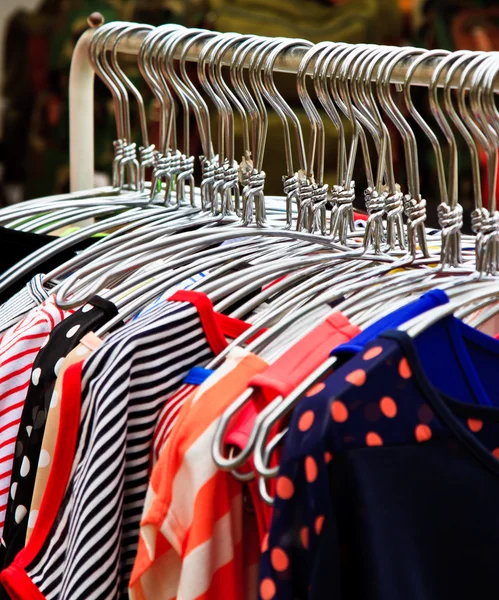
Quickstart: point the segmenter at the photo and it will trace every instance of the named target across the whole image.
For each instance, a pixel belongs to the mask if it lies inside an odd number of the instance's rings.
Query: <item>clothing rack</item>
[[[93,188],[94,168],[94,96],[93,92],[94,74],[89,58],[89,49],[92,38],[97,28],[104,21],[100,15],[94,14],[89,19],[90,29],[83,33],[75,46],[71,64],[69,89],[70,147],[70,180],[71,192]],[[306,50],[302,48],[292,48],[281,52],[275,63],[274,70],[278,72],[296,73]],[[442,59],[436,57],[417,67],[411,84],[428,87],[435,69]],[[138,31],[121,38],[118,45],[118,51],[126,54],[137,55],[143,40],[148,32]],[[391,76],[391,83],[403,83],[408,69],[416,57],[408,57],[399,61]],[[202,49],[202,43],[192,45],[187,54],[187,61],[196,62]],[[224,53],[223,65],[230,66],[235,49],[229,49]],[[458,68],[452,79],[451,86],[457,88],[464,69]],[[106,45],[110,50],[116,35],[109,35]],[[175,57],[179,57],[183,47],[182,43],[176,45]],[[315,61],[311,60],[307,73],[312,75]],[[494,84],[495,93],[499,92],[499,77]],[[372,79],[376,82],[378,69],[373,70]],[[246,57],[245,66],[249,64],[250,57]]]

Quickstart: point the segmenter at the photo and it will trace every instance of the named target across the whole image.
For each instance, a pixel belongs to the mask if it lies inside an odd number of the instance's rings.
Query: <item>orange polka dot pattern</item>
[[[317,383],[309,389],[307,393],[306,392],[306,397],[312,397],[318,394],[325,388],[325,384],[323,383]]]
[[[321,532],[323,527],[325,518],[323,515],[319,515],[316,519],[314,528],[317,535],[320,535]]]
[[[432,436],[432,432],[429,426],[428,425],[420,424],[415,429],[415,436],[418,442],[424,442],[430,440]]]
[[[366,381],[366,372],[362,369],[355,369],[346,375],[345,379],[349,383],[358,387],[363,386]]]
[[[300,539],[302,544],[304,548],[308,550],[309,546],[309,531],[307,527],[303,527],[300,531]]]
[[[382,353],[383,350],[381,346],[375,346],[364,352],[363,357],[364,360],[370,360],[378,356]]]
[[[399,373],[401,377],[405,379],[409,379],[412,375],[411,369],[406,358],[402,358],[400,361],[399,366]]]
[[[338,423],[343,423],[347,420],[348,416],[348,410],[345,404],[339,400],[335,400],[331,405],[331,414],[334,421]]]
[[[480,419],[469,418],[467,421],[469,429],[473,432],[478,432],[482,429],[483,425],[483,421],[479,420]]]
[[[317,464],[314,458],[309,455],[305,460],[305,468],[306,478],[309,483],[313,482],[317,479],[318,469]]]
[[[261,581],[260,586],[260,595],[263,600],[271,600],[275,597],[276,593],[276,588],[275,584],[272,579],[266,578]]]
[[[330,481],[345,469],[345,457],[350,450],[361,448],[366,452],[377,452],[382,459],[387,448],[412,446],[414,451],[424,447],[431,450],[431,443],[442,438],[451,438],[448,447],[450,453],[461,444],[439,416],[439,410],[430,397],[425,397],[414,375],[416,371],[395,341],[385,338],[380,342],[374,343],[349,361],[323,382],[313,387],[295,409],[285,443],[276,490],[269,550],[262,555],[261,569],[260,600],[276,598],[290,600],[296,596],[289,573],[304,572],[303,564],[313,565],[320,537],[329,534],[327,515],[332,510]],[[458,417],[467,435],[483,436],[488,426],[482,419],[474,417]],[[488,446],[492,456],[499,461],[499,424],[496,444]],[[303,582],[303,589],[308,590],[309,582]]]
[[[388,418],[394,418],[397,413],[397,405],[395,401],[390,396],[386,396],[381,399],[380,404],[380,409],[383,414]]]
[[[298,425],[299,430],[303,432],[307,431],[312,426],[314,419],[314,412],[310,410],[308,411],[307,411],[301,415]]]
[[[271,561],[273,566],[276,571],[284,571],[288,568],[289,564],[289,560],[287,554],[282,549],[278,548],[274,548],[271,553]]]
[[[383,445],[383,441],[379,434],[375,432],[368,432],[365,439],[366,441],[366,445],[371,447],[374,446],[381,446]]]
[[[276,492],[278,497],[284,500],[287,500],[293,497],[294,492],[294,488],[293,483],[290,478],[282,476],[278,478],[276,486]]]

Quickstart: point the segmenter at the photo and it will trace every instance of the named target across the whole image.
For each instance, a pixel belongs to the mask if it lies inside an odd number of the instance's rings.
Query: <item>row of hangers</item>
[[[93,35],[88,57],[96,73],[108,87],[114,102],[117,128],[112,187],[37,199],[0,210],[0,226],[48,234],[79,223],[77,231],[55,240],[0,276],[0,292],[51,256],[89,237],[107,233],[90,247],[44,276],[44,282],[55,281],[56,302],[62,309],[80,306],[97,293],[117,304],[119,315],[95,333],[101,337],[167,290],[200,273],[206,275],[192,287],[209,295],[217,311],[252,322],[252,326],[207,366],[216,369],[233,347],[250,341],[246,347],[271,363],[336,309],[363,328],[434,287],[445,290],[451,301],[406,325],[409,335],[415,335],[441,317],[452,313],[476,327],[498,313],[499,220],[496,205],[499,122],[494,93],[499,62],[494,54],[324,42],[316,45],[300,40],[214,32],[171,25],[158,27],[120,22],[100,26]],[[332,357],[286,398],[278,397],[258,416],[246,448],[236,456],[224,449],[224,436],[231,418],[253,397],[250,388],[223,414],[213,447],[214,461],[243,481],[254,476],[240,470],[252,455],[263,499],[273,502],[266,486],[278,469],[271,465],[272,452],[284,433],[273,434],[303,395],[335,366]],[[140,72],[160,106],[159,148],[151,144],[143,98],[118,63],[118,50],[124,39],[138,35],[144,36],[137,58]],[[416,138],[409,117],[430,139],[436,158],[440,203],[437,208],[441,232],[425,230],[426,202],[422,197]],[[283,196],[266,196],[264,171],[269,109],[276,112],[282,123],[286,169],[283,175]],[[300,121],[273,81],[275,64],[282,55],[296,49],[304,54],[296,74],[297,94],[309,121],[308,144]],[[457,134],[463,137],[470,151],[475,205],[472,215],[473,236],[462,235],[463,211],[459,203]],[[418,67],[436,64],[427,88],[431,112],[448,145],[448,160],[435,132],[413,103],[411,86]],[[337,178],[330,187],[325,181],[325,118],[330,118],[338,134]],[[368,186],[362,193],[368,217],[364,230],[355,226],[353,204],[355,197],[354,167],[362,162]],[[388,123],[392,123],[402,138],[407,180],[406,194],[397,182]],[[137,104],[142,142],[139,148],[131,138],[130,94]],[[488,210],[482,203],[480,149],[486,151],[489,185]],[[195,121],[203,151],[198,158],[190,154],[191,114]],[[398,85],[396,102],[390,79],[399,64],[408,64],[404,82]],[[241,119],[244,151],[239,163],[235,153],[235,119]],[[195,79],[186,65],[192,49],[199,49]],[[195,160],[200,160],[202,176],[198,183],[194,177]],[[222,69],[231,55],[230,72]],[[183,126],[182,145],[176,128]]]

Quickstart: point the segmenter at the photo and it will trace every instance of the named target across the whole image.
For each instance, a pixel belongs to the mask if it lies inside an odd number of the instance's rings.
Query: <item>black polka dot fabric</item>
[[[68,317],[54,328],[49,337],[47,343],[39,352],[34,362],[30,383],[25,401],[17,440],[4,529],[0,550],[0,564],[4,568],[11,564],[18,552],[24,547],[29,513],[38,466],[49,462],[50,458],[42,448],[43,437],[47,416],[51,403],[57,403],[58,399],[53,397],[54,389],[59,371],[66,355],[76,347],[83,336],[103,325],[118,313],[115,304],[96,296],[79,310]],[[5,591],[0,590],[0,598],[9,598]]]

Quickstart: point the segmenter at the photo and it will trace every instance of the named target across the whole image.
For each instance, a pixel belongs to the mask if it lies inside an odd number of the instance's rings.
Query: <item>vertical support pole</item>
[[[70,187],[71,191],[90,189],[94,186],[94,72],[89,60],[89,47],[95,28],[105,22],[101,14],[95,13],[89,17],[90,28],[79,39],[74,50],[71,63],[69,82],[69,123],[70,145]]]

